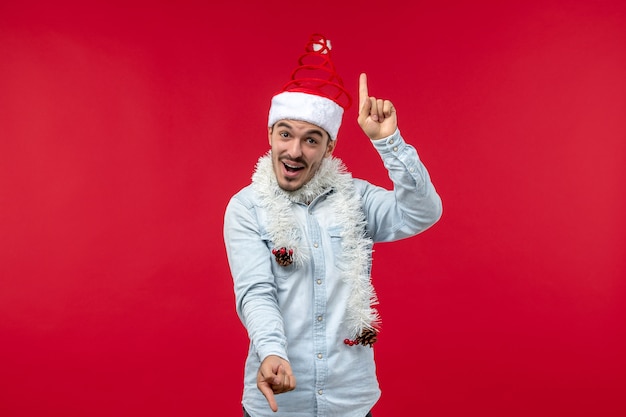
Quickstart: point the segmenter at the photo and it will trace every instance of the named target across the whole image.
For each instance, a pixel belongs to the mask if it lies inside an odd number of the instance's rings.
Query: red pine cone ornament
[[[370,328],[365,328],[357,338],[353,340],[349,339],[344,339],[344,344],[351,346],[358,345],[373,347],[373,345],[377,340],[378,331],[374,329]]]
[[[293,249],[288,249],[284,247],[279,248],[272,249],[272,253],[275,257],[277,263],[281,266],[285,267],[291,265],[293,262]]]

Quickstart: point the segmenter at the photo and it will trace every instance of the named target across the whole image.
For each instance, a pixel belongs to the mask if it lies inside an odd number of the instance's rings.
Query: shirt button
[[[393,138],[392,140],[391,138],[389,141],[389,144],[393,144],[394,142]]]
[[[322,359],[323,357],[324,356],[320,353],[317,354],[318,359]]]
[[[415,172],[415,168],[411,167],[413,168],[411,168],[408,170],[412,173]]]
[[[318,246],[318,243],[314,243],[313,247],[314,246],[316,248],[318,248],[319,244]]]
[[[321,390],[318,390],[318,394],[321,395],[323,394],[323,390],[319,389]]]
[[[322,284],[322,280],[321,279],[317,279],[317,281],[316,281],[318,285],[321,285]]]
[[[396,147],[394,147],[393,150],[395,152],[397,152],[398,148]]]
[[[318,316],[317,319],[318,321],[322,321],[323,319],[323,317],[322,316]]]

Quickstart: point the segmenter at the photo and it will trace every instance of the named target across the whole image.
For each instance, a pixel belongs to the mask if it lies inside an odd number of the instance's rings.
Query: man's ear
[[[271,138],[273,127],[271,126],[269,127],[268,128],[268,142],[271,147]]]
[[[328,142],[327,149],[325,155],[325,157],[327,157],[331,156],[335,148],[336,144],[336,140],[331,140],[329,137]]]

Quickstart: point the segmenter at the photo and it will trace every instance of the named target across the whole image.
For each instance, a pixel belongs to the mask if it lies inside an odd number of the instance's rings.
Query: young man
[[[250,184],[232,197],[225,212],[224,237],[235,290],[237,312],[249,335],[250,343],[246,364],[243,398],[244,416],[259,417],[274,415],[294,417],[328,416],[365,417],[381,395],[376,376],[372,346],[377,336],[378,315],[374,307],[377,301],[370,277],[372,246],[374,242],[388,242],[416,235],[434,224],[442,214],[441,202],[415,149],[404,141],[397,127],[396,110],[390,101],[369,96],[366,75],[360,75],[358,123],[380,155],[394,185],[393,190],[387,190],[351,176],[340,161],[332,156],[344,110],[350,103],[350,98],[332,64],[329,41],[320,35],[313,35],[289,83],[271,101],[268,124],[268,138],[271,150],[259,159]]]

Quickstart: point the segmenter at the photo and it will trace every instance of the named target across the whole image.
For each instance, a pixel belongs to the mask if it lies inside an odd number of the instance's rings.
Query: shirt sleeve
[[[240,193],[231,199],[226,209],[224,221],[224,238],[227,255],[233,279],[237,313],[246,329],[253,346],[257,353],[260,362],[270,355],[276,355],[288,360],[287,353],[287,343],[285,335],[284,326],[277,299],[277,289],[271,269],[269,251],[267,246],[262,237],[255,210],[251,202]]]
[[[393,190],[389,190],[361,181],[362,188],[361,192],[364,210],[367,220],[367,229],[372,238],[376,242],[394,241],[415,235],[429,228],[439,220],[442,214],[442,202],[431,181],[428,171],[421,161],[415,148],[409,144],[405,142],[398,129],[389,137],[371,141],[381,157],[393,184]]]

